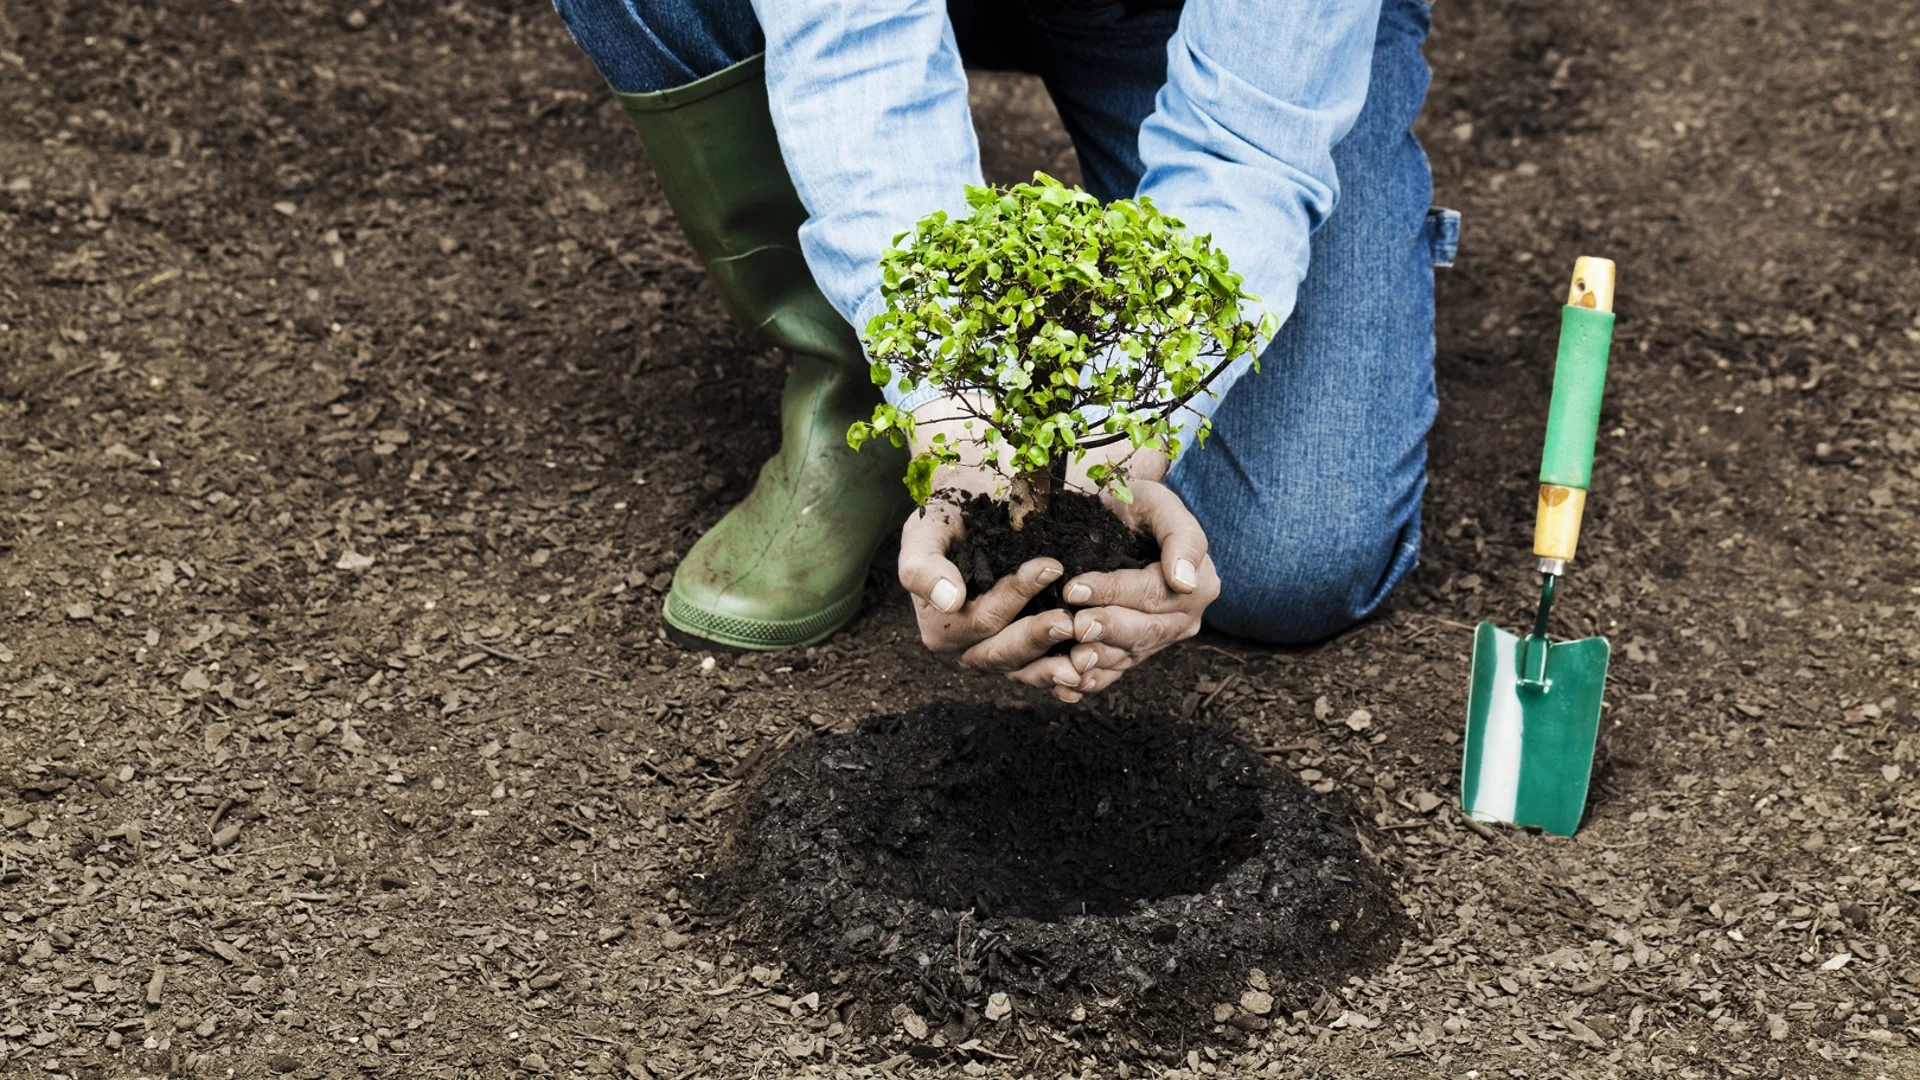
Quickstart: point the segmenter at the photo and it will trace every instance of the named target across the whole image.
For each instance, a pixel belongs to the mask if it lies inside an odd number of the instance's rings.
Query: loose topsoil
[[[1158,560],[1159,547],[1153,536],[1129,529],[1097,496],[1065,489],[1054,494],[1046,511],[1029,514],[1018,531],[1012,527],[1008,504],[983,494],[972,494],[959,502],[963,527],[962,543],[949,555],[964,577],[969,596],[979,596],[1031,559],[1045,556],[1059,560],[1065,572],[1030,602],[1024,614],[1061,606],[1061,590],[1066,582],[1083,573],[1141,569]]]
[[[1136,1035],[1149,1030],[1174,1036],[1210,1022],[1215,1004],[1239,998],[1249,967],[1263,970],[1272,1000],[1239,1021],[1244,1030],[1263,1030],[1271,1008],[1305,1007],[1317,992],[1390,956],[1394,916],[1385,877],[1359,847],[1345,813],[1238,741],[1205,727],[1158,717],[1123,718],[1076,709],[1018,710],[976,704],[939,703],[802,741],[767,766],[748,794],[708,896],[764,961],[807,968],[870,1000],[903,1000],[954,1045],[982,1035],[990,1045],[1033,1037],[1019,1025],[981,1027],[980,1005]],[[868,1011],[866,1021],[890,1026],[899,1018]]]
[[[255,0],[189,4],[47,0],[0,8],[0,1075],[93,1077],[954,1077],[1228,1077],[1909,1080],[1920,1066],[1920,169],[1920,13],[1909,0],[1492,0],[1436,3],[1424,138],[1439,202],[1465,215],[1458,265],[1438,274],[1438,396],[1419,568],[1374,621],[1316,649],[1277,652],[1207,635],[1154,657],[1081,712],[1229,731],[1356,822],[1404,915],[1387,960],[1250,1031],[1256,964],[1204,1015],[1134,1046],[1026,1012],[982,1022],[1035,1036],[937,1048],[918,1001],[739,947],[679,886],[715,863],[752,773],[809,738],[943,700],[1035,708],[1025,690],[927,653],[884,554],[859,621],[824,645],[784,656],[703,656],[666,642],[658,608],[676,558],[747,489],[774,444],[782,361],[729,322],[671,216],[618,105],[540,0]],[[1582,833],[1568,840],[1472,826],[1453,810],[1473,623],[1525,626],[1537,582],[1529,558],[1533,487],[1562,290],[1575,255],[1617,260],[1619,321],[1581,555],[1556,604],[1556,632],[1613,639],[1601,773]],[[972,101],[989,177],[1075,176],[1071,146],[1036,79],[978,75]]]

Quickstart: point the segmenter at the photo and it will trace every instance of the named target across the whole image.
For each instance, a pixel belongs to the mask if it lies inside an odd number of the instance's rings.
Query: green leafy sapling
[[[935,435],[910,464],[906,482],[915,500],[925,505],[937,466],[959,462],[961,444],[976,443],[986,463],[1011,478],[1007,495],[1016,530],[1030,512],[1044,512],[1073,465],[1094,449],[1118,443],[1178,456],[1174,414],[1239,357],[1254,353],[1275,331],[1271,314],[1256,323],[1241,317],[1242,280],[1208,236],[1195,237],[1145,198],[1102,204],[1094,196],[1036,172],[1033,182],[1004,189],[968,186],[969,216],[957,220],[937,211],[897,237],[881,259],[883,309],[864,332],[876,385],[895,380],[903,393],[930,386],[955,402],[965,419],[966,436]],[[878,434],[908,446],[916,423],[911,413],[883,403],[847,433],[854,449]],[[1122,460],[1088,467],[1087,476],[1098,488],[1130,502]]]

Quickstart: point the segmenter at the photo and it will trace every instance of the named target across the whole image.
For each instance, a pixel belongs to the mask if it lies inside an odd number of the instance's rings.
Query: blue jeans
[[[1428,432],[1435,414],[1432,266],[1451,263],[1458,217],[1432,207],[1428,161],[1410,129],[1423,103],[1430,73],[1420,50],[1430,24],[1423,0],[1386,0],[1376,38],[1367,100],[1354,127],[1333,151],[1342,189],[1335,210],[1312,238],[1310,266],[1294,312],[1262,356],[1261,372],[1239,380],[1218,407],[1207,443],[1184,454],[1168,479],[1206,530],[1224,590],[1206,616],[1215,629],[1272,643],[1305,643],[1329,637],[1371,614],[1417,563]],[[1179,17],[1178,0],[1103,0],[1074,4],[1005,0],[949,0],[949,15],[969,66],[1028,71],[1043,79],[1075,144],[1088,190],[1105,200],[1131,196],[1142,173],[1136,134],[1166,76],[1166,43]],[[617,91],[665,90],[714,73],[761,51],[762,42],[749,0],[554,0],[574,37]]]

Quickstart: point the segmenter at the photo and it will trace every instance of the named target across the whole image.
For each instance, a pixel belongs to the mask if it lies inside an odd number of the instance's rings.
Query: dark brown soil
[[[1159,547],[1153,536],[1131,530],[1095,496],[1075,491],[1062,491],[1053,496],[1046,511],[1029,515],[1020,530],[1013,529],[1007,503],[982,494],[971,495],[960,503],[964,533],[959,549],[949,554],[964,577],[969,596],[978,596],[1031,559],[1045,556],[1057,559],[1065,569],[1061,578],[1031,600],[1025,613],[1063,606],[1060,595],[1064,583],[1083,573],[1139,569],[1158,561]]]
[[[782,361],[729,322],[672,219],[624,117],[546,4],[535,0],[45,0],[0,8],[0,1077],[761,1077],[1146,1076],[1735,1080],[1920,1076],[1920,90],[1920,14],[1909,0],[1491,0],[1438,3],[1424,137],[1440,202],[1466,215],[1458,266],[1439,275],[1439,393],[1420,569],[1368,626],[1304,652],[1202,638],[1164,652],[1079,709],[1092,717],[1183,721],[1232,732],[1359,823],[1406,917],[1387,963],[1242,1031],[1253,965],[1208,1015],[1133,1048],[1072,1022],[1011,1015],[993,1053],[902,1022],[881,1033],[861,1021],[918,1005],[738,948],[674,887],[715,862],[748,774],[805,738],[942,700],[1033,707],[1024,690],[926,653],[889,560],[876,567],[865,613],[844,635],[793,656],[703,656],[666,643],[658,606],[676,558],[746,490],[774,443]],[[1618,261],[1620,318],[1587,532],[1555,611],[1563,633],[1614,640],[1604,737],[1610,767],[1578,837],[1476,830],[1453,809],[1473,622],[1524,626],[1537,583],[1528,560],[1535,469],[1564,275],[1582,252]],[[980,77],[973,111],[992,179],[1073,174],[1071,147],[1035,79]],[[1140,1060],[1154,1043],[1188,1049],[1176,1065]]]
[[[1090,1021],[1102,1029],[1191,1031],[1209,1022],[1217,1002],[1238,999],[1249,967],[1261,968],[1282,1012],[1310,1004],[1315,993],[1386,958],[1394,919],[1386,879],[1361,849],[1343,812],[1236,740],[1203,726],[1154,717],[1123,718],[1076,709],[1015,710],[986,705],[940,703],[804,740],[771,763],[743,801],[742,819],[726,849],[712,896],[767,962],[800,964],[872,999],[906,1001],[934,1027],[953,1026],[952,1044],[981,1035],[995,1045],[1014,1028],[981,1026],[977,1004],[1000,992],[1019,1014]],[[1266,1027],[1263,1011],[1241,1020],[1247,1030]]]

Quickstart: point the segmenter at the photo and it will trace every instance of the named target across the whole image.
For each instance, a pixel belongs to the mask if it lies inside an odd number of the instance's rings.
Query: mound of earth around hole
[[[868,1029],[893,1023],[902,1004],[954,1041],[1016,1030],[992,995],[1003,993],[1014,1017],[1035,1016],[1148,1035],[1170,1020],[1189,1036],[1197,1018],[1212,1024],[1216,1005],[1239,1001],[1255,967],[1266,975],[1278,1012],[1389,957],[1397,946],[1396,915],[1385,874],[1364,854],[1345,815],[1230,736],[1192,724],[1064,709],[1010,709],[984,704],[942,703],[806,739],[763,767],[741,803],[740,817],[707,883],[708,898],[747,943],[803,979],[834,980],[856,996],[855,1023]],[[1235,1025],[1253,1031],[1266,1023],[1257,1015],[1237,1015]]]

